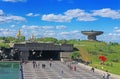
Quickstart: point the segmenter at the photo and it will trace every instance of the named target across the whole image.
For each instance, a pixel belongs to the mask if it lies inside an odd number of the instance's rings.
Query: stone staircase
[[[51,62],[52,64],[51,68],[50,65],[50,61],[37,61],[36,64],[37,62],[37,67],[33,68],[33,66],[32,62],[26,63],[28,64],[23,64],[23,71],[24,79],[102,79],[102,75],[97,73],[92,72],[89,70],[83,67],[81,67],[77,64],[72,64],[69,62],[65,64],[59,61],[53,61]],[[70,69],[68,66],[68,64],[71,64],[71,66],[75,66],[77,67],[77,71],[71,70]],[[44,68],[42,68],[42,64],[44,64],[47,66]]]

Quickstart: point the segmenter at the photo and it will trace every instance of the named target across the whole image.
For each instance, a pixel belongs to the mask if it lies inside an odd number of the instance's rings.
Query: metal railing
[[[23,71],[23,67],[21,62],[20,64],[20,79],[24,79]]]

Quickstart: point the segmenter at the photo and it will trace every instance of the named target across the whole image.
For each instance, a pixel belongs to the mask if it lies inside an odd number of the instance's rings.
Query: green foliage
[[[81,52],[77,51],[70,54],[71,59],[75,60],[73,59],[79,59],[80,57],[80,53]]]
[[[67,43],[73,44],[77,44],[80,40],[75,39],[71,39],[67,41],[69,42]]]
[[[0,43],[0,47],[7,47],[5,48],[9,47],[9,43]]]
[[[57,43],[58,40],[55,38],[50,37],[46,37],[45,39],[44,37],[44,42],[48,42]]]
[[[14,42],[19,43],[20,42],[24,42],[25,40],[25,36],[21,36],[17,38],[14,40]]]
[[[91,66],[96,67],[99,69],[100,69],[104,71],[108,70],[110,73],[116,74],[120,75],[120,71],[119,73],[120,67],[120,63],[112,62],[106,62],[105,65],[100,65],[99,62],[93,62],[91,65]],[[102,68],[103,66],[103,69]]]
[[[44,42],[44,38],[37,38],[36,37],[35,42]]]
[[[58,41],[60,42],[58,43],[62,44],[66,44],[68,41],[65,39],[63,39]]]
[[[10,42],[14,43],[23,42],[25,41],[25,36],[21,36],[17,38],[8,36],[9,37],[0,37],[0,41],[1,40],[5,41],[2,43],[12,43]]]
[[[87,48],[87,52],[93,55],[98,55],[98,52],[95,47],[89,47],[91,48]]]
[[[108,46],[109,45],[113,45],[111,46],[119,45],[117,42],[109,42]]]
[[[98,57],[102,55],[106,56],[107,60],[105,63],[104,68],[104,70],[109,70],[109,72],[116,74],[120,74],[119,70],[118,69],[119,65],[120,67],[120,55],[119,57],[120,51],[120,44],[118,43],[110,43],[110,44],[103,42],[88,41],[79,41],[78,44],[79,42],[79,46],[77,43],[77,46],[75,45],[78,49],[80,48],[84,48],[84,51],[87,51],[90,56],[86,56],[89,57],[90,61],[92,62],[91,65],[98,68],[98,69],[102,69],[100,68],[104,65],[100,65],[100,61]],[[112,62],[112,66],[111,64]]]
[[[0,37],[0,40],[4,40],[4,43],[9,43],[15,40],[15,38],[13,37],[7,36],[9,37]]]
[[[47,37],[43,38],[36,38],[35,41],[38,42],[48,42],[53,43],[57,43],[59,41],[55,38],[50,37]]]
[[[119,62],[119,59],[117,58],[115,58],[110,61],[114,62]]]

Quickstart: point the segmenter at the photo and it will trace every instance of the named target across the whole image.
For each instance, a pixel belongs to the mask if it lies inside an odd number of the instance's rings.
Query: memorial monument
[[[96,31],[90,30],[92,31],[81,31],[81,33],[88,36],[88,40],[90,40],[97,41],[96,36],[103,34],[103,31]]]

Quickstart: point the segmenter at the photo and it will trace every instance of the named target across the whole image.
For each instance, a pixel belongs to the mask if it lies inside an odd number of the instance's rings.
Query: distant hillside
[[[87,61],[92,63],[90,65],[94,67],[96,67],[100,69],[103,67],[103,70],[107,70],[112,73],[117,74],[119,74],[120,76],[120,71],[119,73],[120,67],[117,66],[120,66],[120,44],[116,43],[111,43],[113,42],[107,43],[103,42],[89,41],[80,41],[76,43],[74,43],[74,45],[79,51],[81,55],[81,57],[80,57],[82,60],[87,62]],[[104,65],[99,64],[101,63],[101,62],[99,58],[99,56],[104,56],[108,59],[107,60],[104,64]]]

